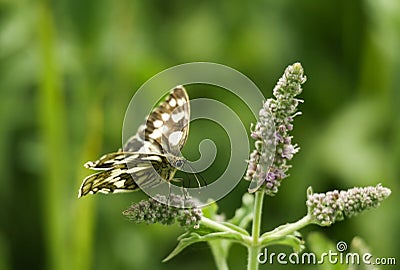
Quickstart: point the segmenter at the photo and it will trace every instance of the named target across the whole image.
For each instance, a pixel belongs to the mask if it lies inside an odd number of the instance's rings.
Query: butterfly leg
[[[168,207],[170,205],[170,201],[171,189],[171,184],[172,183],[168,182],[168,190],[167,203]]]
[[[181,187],[182,193],[184,197],[185,202],[187,200],[189,195],[187,189],[185,187],[184,183],[185,179],[181,178],[175,178],[171,181],[182,183]]]

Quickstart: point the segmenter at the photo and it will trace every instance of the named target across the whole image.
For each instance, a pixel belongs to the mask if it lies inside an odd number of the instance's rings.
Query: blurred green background
[[[215,269],[209,246],[200,244],[192,246],[168,263],[160,262],[176,245],[176,237],[183,231],[177,227],[135,225],[127,221],[120,213],[131,204],[146,197],[140,192],[113,196],[99,195],[76,199],[81,180],[90,172],[81,166],[85,161],[97,159],[101,154],[117,150],[121,144],[121,130],[125,110],[136,89],[155,74],[171,66],[192,61],[209,61],[224,64],[239,70],[255,82],[267,98],[271,96],[273,87],[287,65],[300,60],[308,78],[301,96],[306,102],[300,106],[304,114],[295,120],[294,140],[301,146],[301,151],[294,159],[290,178],[286,179],[278,196],[265,200],[263,230],[271,229],[280,224],[301,218],[305,212],[305,190],[311,184],[316,192],[382,183],[392,189],[392,196],[377,209],[326,228],[312,226],[302,231],[305,238],[310,230],[321,231],[334,241],[342,240],[349,243],[354,236],[361,236],[371,247],[375,256],[399,258],[400,242],[399,224],[400,130],[399,106],[400,102],[400,2],[396,0],[368,1],[189,1],[120,1],[90,0],[26,1],[0,0],[0,269]],[[228,218],[240,204],[241,194],[246,191],[247,183],[242,183],[218,204]],[[230,269],[244,269],[246,262],[246,250],[240,246],[234,245],[229,260]],[[211,91],[187,87],[190,97],[211,96],[228,104],[236,104],[233,97]],[[205,136],[202,132],[207,123],[194,124],[185,151],[197,153],[196,142]],[[224,165],[225,159],[218,158],[216,168]],[[274,269],[290,269],[294,267],[274,265]],[[252,118],[245,118],[245,125],[249,126]]]

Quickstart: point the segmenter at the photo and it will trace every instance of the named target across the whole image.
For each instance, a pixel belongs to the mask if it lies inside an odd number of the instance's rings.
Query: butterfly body
[[[177,170],[183,166],[183,159],[180,155],[180,151],[186,141],[188,134],[190,115],[189,99],[185,89],[180,85],[171,91],[164,102],[154,109],[148,117],[146,123],[139,128],[136,134],[129,139],[122,149],[114,153],[110,153],[103,156],[98,160],[94,162],[90,161],[85,164],[86,168],[100,171],[85,178],[79,190],[79,197],[89,194],[94,194],[98,192],[105,193],[111,193],[133,191],[146,187],[152,187],[157,185],[164,181],[168,182],[172,181]]]

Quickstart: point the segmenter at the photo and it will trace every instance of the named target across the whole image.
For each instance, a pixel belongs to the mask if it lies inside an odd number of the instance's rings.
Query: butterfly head
[[[181,170],[185,164],[185,159],[183,157],[179,157],[171,154],[166,155],[166,156],[170,164],[174,167],[179,170]]]

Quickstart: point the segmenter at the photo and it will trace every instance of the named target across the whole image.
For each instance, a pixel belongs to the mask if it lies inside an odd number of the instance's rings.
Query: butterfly
[[[100,171],[85,178],[80,188],[78,197],[84,196],[88,194],[103,193],[113,193],[130,191],[134,191],[144,187],[152,187],[157,185],[164,181],[168,182],[172,181],[177,170],[183,167],[184,163],[184,159],[180,156],[180,151],[186,142],[189,130],[190,112],[190,107],[188,94],[183,86],[176,86],[168,95],[165,100],[158,105],[149,115],[145,123],[139,127],[137,133],[127,141],[123,148],[114,153],[106,154],[96,161],[89,161],[84,166],[90,169]]]

